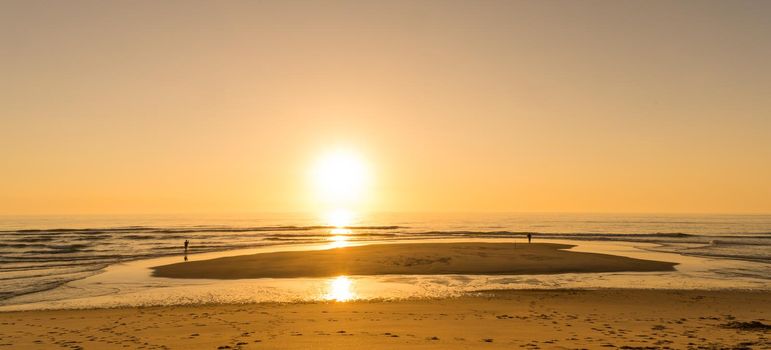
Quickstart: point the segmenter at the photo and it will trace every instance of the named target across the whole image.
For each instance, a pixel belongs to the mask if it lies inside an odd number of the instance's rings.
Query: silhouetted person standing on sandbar
[[[527,235],[528,243],[531,243],[532,235],[533,234],[529,233]]]

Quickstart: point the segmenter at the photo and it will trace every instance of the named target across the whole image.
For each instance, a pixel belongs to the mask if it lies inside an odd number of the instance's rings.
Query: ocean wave
[[[83,235],[72,238],[74,240],[90,241],[99,240],[104,240],[108,239],[113,238],[113,235],[109,234],[90,234],[88,235]]]
[[[419,235],[442,236],[476,236],[499,237],[526,236],[529,234],[534,237],[538,237],[550,239],[554,238],[575,239],[619,240],[662,239],[668,238],[677,239],[698,239],[702,241],[714,240],[715,238],[738,239],[758,239],[771,241],[771,236],[755,234],[713,235],[703,235],[675,232],[637,233],[596,233],[592,232],[580,233],[570,233],[527,231],[465,231],[435,231],[415,232],[410,234]]]
[[[121,239],[138,240],[142,240],[163,239],[183,239],[186,237],[182,236],[169,236],[147,235],[143,235],[131,234],[129,235],[125,235],[120,237]]]
[[[166,228],[160,227],[138,226],[103,228],[69,228],[35,229],[0,230],[2,234],[28,234],[32,233],[39,234],[80,233],[133,232],[164,233],[185,233],[208,232],[251,232],[274,231],[303,231],[332,229],[339,228],[335,226],[319,225],[304,226],[286,225],[266,226],[236,227],[204,226],[199,225],[191,227],[176,227]],[[402,229],[407,227],[392,225],[383,225],[357,226],[346,226],[341,228],[356,230],[364,229],[375,230],[385,230]]]
[[[84,261],[62,262],[51,263],[47,262],[10,262],[4,263],[2,267],[0,267],[0,271],[5,272],[40,270],[45,270],[59,268],[73,268],[82,267],[105,266],[113,261],[103,260],[104,265],[99,265],[97,261]],[[102,267],[96,267],[97,269]]]
[[[670,233],[666,232],[658,233],[640,233],[636,234],[626,233],[558,233],[548,232],[526,231],[427,231],[413,234],[420,235],[445,236],[526,236],[529,234],[533,236],[552,238],[611,238],[615,239],[622,238],[680,238],[698,237],[698,235],[675,232]]]
[[[18,239],[14,239],[13,241],[20,242],[27,242],[31,243],[36,242],[48,242],[52,241],[57,240],[57,238],[53,236],[45,236],[41,237],[35,236],[26,236],[26,237]]]
[[[85,278],[99,273],[100,269],[77,271],[53,275],[47,275],[33,279],[33,282],[27,279],[0,280],[0,301],[23,295],[50,290],[65,284],[71,281]]]
[[[32,248],[41,247],[45,247],[48,245],[36,243],[29,244],[27,243],[0,243],[0,248]]]

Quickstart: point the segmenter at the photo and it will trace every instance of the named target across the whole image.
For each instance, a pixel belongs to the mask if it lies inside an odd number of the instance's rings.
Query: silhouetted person
[[[185,254],[187,252],[189,244],[189,241],[187,240],[185,240],[184,245]]]
[[[529,233],[527,235],[528,243],[531,243],[532,235],[533,234]]]

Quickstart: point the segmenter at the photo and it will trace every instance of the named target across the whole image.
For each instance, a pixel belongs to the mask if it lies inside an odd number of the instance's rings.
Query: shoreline
[[[501,290],[585,290],[636,287],[658,290],[760,290],[771,291],[771,285],[765,276],[734,275],[729,279],[716,279],[719,273],[764,268],[755,264],[725,259],[705,259],[649,250],[651,243],[596,242],[576,241],[545,241],[549,243],[573,246],[564,252],[599,253],[636,259],[677,262],[676,270],[659,272],[626,272],[523,275],[396,275],[349,276],[350,288],[357,299],[411,299],[455,297],[473,291],[488,289]],[[335,277],[236,279],[193,279],[152,277],[151,268],[183,261],[182,255],[158,258],[137,260],[109,266],[99,274],[67,283],[63,286],[50,290],[18,296],[7,300],[0,307],[0,311],[55,309],[81,309],[143,306],[147,305],[234,304],[272,302],[318,301],[327,299]],[[293,244],[190,255],[190,261],[225,258],[262,253],[291,252],[310,252],[334,248],[337,241],[324,244]],[[388,245],[403,247],[413,244],[427,244],[426,240],[399,241],[349,242],[349,247]],[[464,243],[485,244],[514,243],[509,239],[444,239],[430,244]],[[526,245],[518,241],[517,247]]]
[[[501,295],[523,293],[564,293],[568,294],[583,293],[638,293],[715,294],[727,293],[750,294],[767,294],[771,299],[771,290],[746,288],[728,288],[712,289],[644,288],[632,287],[628,288],[618,287],[599,287],[597,288],[531,288],[491,289],[482,289],[466,291],[457,295],[447,296],[403,297],[361,298],[354,298],[346,300],[324,299],[310,299],[279,301],[218,302],[160,305],[124,305],[62,308],[24,309],[0,309],[0,314],[63,312],[95,311],[144,309],[155,309],[197,307],[225,307],[248,306],[272,306],[330,304],[357,304],[427,302],[444,300],[448,301],[467,298],[494,298]]]
[[[475,347],[509,348],[513,347],[538,348],[642,348],[646,347],[695,348],[701,346],[761,348],[770,346],[771,293],[767,291],[719,291],[616,289],[612,290],[527,290],[485,291],[453,298],[406,300],[318,301],[314,302],[130,307],[105,309],[0,312],[0,348],[29,349],[58,345],[73,348],[135,348],[158,349],[183,347],[192,349],[305,348],[349,348],[367,346],[378,349],[401,347],[456,349]]]
[[[748,269],[756,271],[762,270],[766,260],[750,258],[740,258],[730,255],[709,255],[659,248],[667,246],[667,243],[621,239],[605,240],[589,240],[576,237],[559,239],[552,239],[546,236],[536,236],[537,242],[546,242],[575,245],[577,249],[570,250],[593,252],[606,252],[601,249],[583,250],[587,246],[593,246],[597,247],[606,246],[611,247],[626,246],[633,247],[637,250],[645,251],[650,254],[625,254],[632,251],[628,250],[623,252],[615,251],[610,254],[634,257],[645,259],[668,261],[678,261],[678,271],[683,267],[681,260],[702,261],[710,264],[720,262],[714,265],[731,265],[735,262],[744,262]],[[294,243],[290,242],[243,247],[228,248],[202,251],[192,250],[190,254],[191,260],[224,257],[253,254],[262,252],[327,249],[334,247],[340,243],[350,246],[382,244],[423,243],[444,242],[513,242],[522,243],[522,237],[511,238],[491,237],[440,238],[432,237],[418,238],[378,240],[353,240],[340,242],[329,238],[324,242],[306,243]],[[163,261],[159,265],[182,260],[183,253],[166,253],[155,256],[143,256],[129,257],[113,263],[94,271],[87,276],[73,277],[69,276],[60,276],[62,280],[50,287],[40,288],[36,285],[32,290],[20,292],[16,290],[6,293],[10,296],[0,301],[0,309],[5,305],[19,304],[15,302],[7,303],[2,302],[30,295],[37,295],[61,288],[71,284],[80,285],[82,280],[88,280],[110,271],[117,266],[131,265],[145,267],[145,262],[154,261]],[[617,235],[621,237],[631,237],[655,235],[661,235],[657,233],[649,233],[638,235]],[[752,284],[760,284],[771,289],[771,284],[755,280]],[[712,283],[708,283],[704,287],[712,289],[722,289]],[[358,234],[353,234],[349,237],[358,237]],[[686,285],[674,288],[687,288]],[[38,300],[42,298],[32,298]]]

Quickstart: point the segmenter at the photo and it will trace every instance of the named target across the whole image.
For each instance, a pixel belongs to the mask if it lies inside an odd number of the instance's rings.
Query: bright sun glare
[[[356,154],[349,151],[338,150],[327,154],[318,160],[314,168],[313,174],[313,178],[319,199],[325,204],[337,206],[343,206],[355,204],[361,200],[368,180],[368,174],[364,161]]]
[[[341,228],[352,224],[354,220],[354,215],[351,211],[344,209],[336,209],[326,213],[325,218],[327,224],[333,226],[337,228]]]
[[[322,205],[323,214],[326,224],[339,228],[351,225],[354,221],[355,214],[351,209],[359,210],[365,196],[366,188],[369,183],[369,173],[365,162],[357,153],[347,150],[337,150],[328,153],[321,157],[313,167],[312,178],[318,203]]]
[[[348,277],[344,276],[339,276],[329,282],[329,293],[325,297],[325,299],[330,300],[334,300],[340,302],[348,301],[354,298],[355,294],[352,290],[352,281]]]

